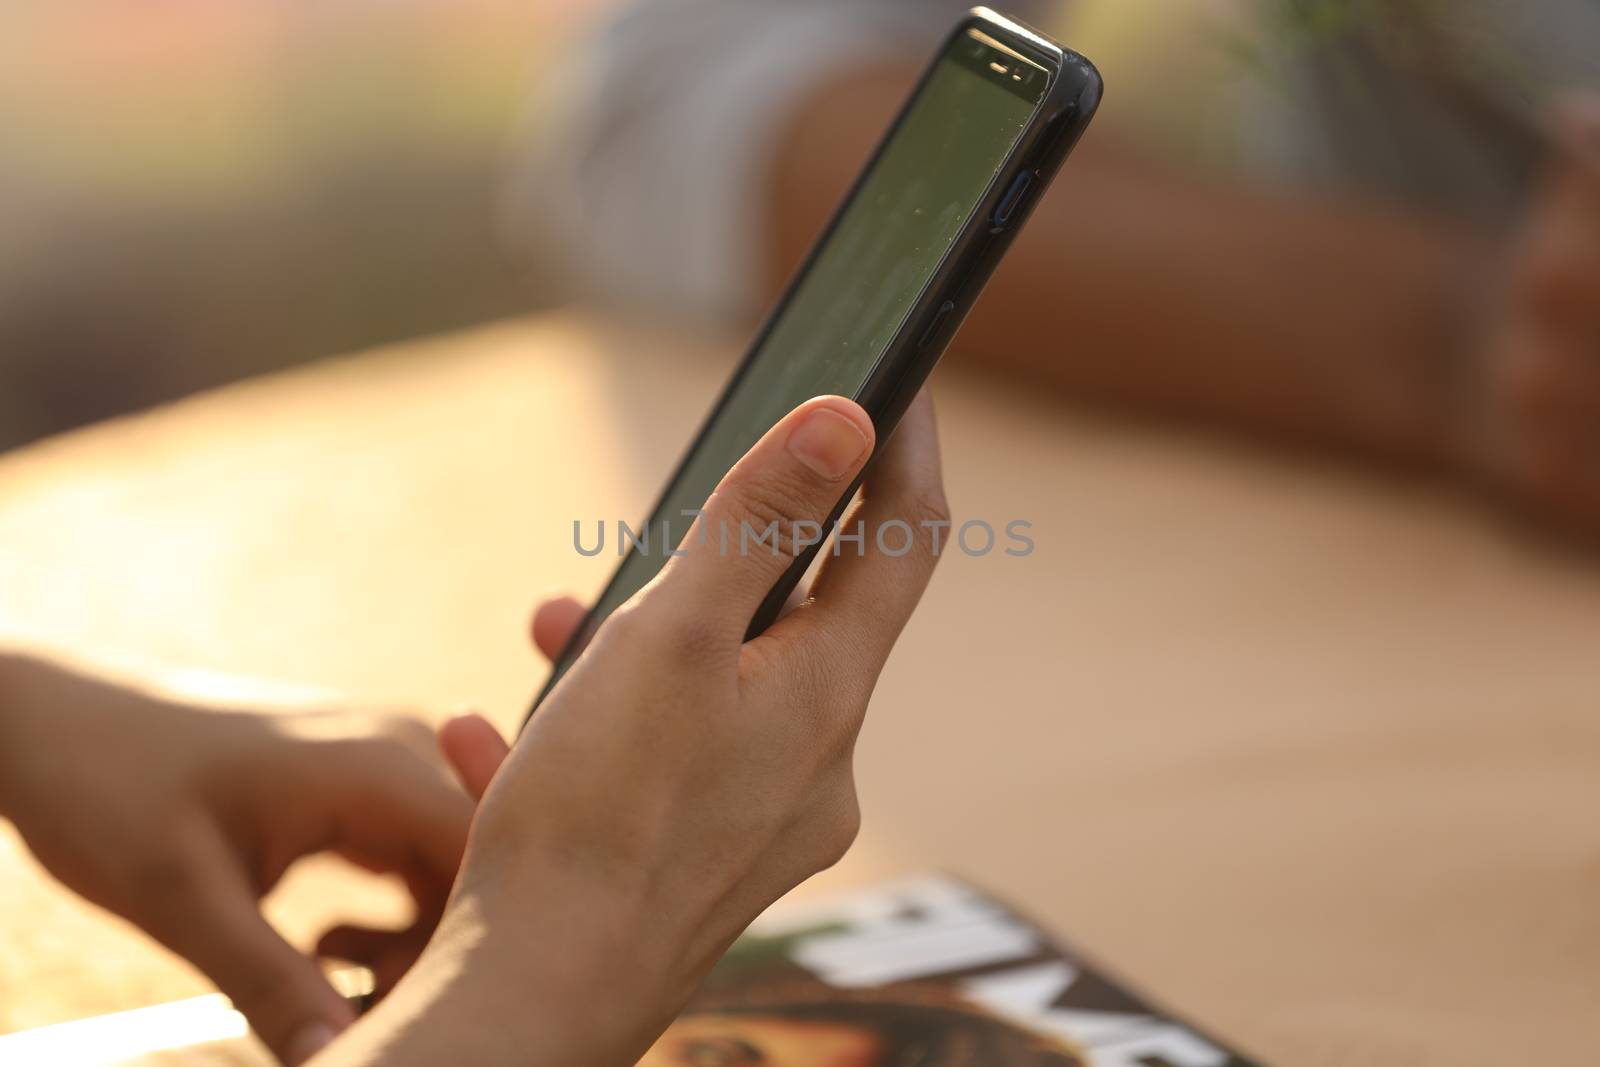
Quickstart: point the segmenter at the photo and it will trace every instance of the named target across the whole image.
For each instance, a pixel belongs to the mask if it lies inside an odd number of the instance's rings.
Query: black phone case
[[[1100,74],[1088,60],[1022,24],[984,8],[976,8],[951,30],[751,343],[745,355],[665,486],[670,487],[745,373],[823,249],[831,239],[847,206],[852,202],[939,62],[957,38],[975,28],[1040,64],[1050,72],[1050,84],[1040,108],[998,171],[967,225],[933,275],[855,399],[872,418],[878,442],[885,442],[948,346],[1016,236],[1090,122],[1104,90]],[[752,618],[746,637],[757,635],[775,621],[787,599],[823,546],[819,543],[798,556]],[[593,635],[593,620],[586,620],[556,663],[550,678],[535,700],[530,716]],[[1024,172],[1032,175],[1031,184],[998,225],[997,214],[1008,193]],[[839,501],[823,529],[832,530],[859,486],[859,477]]]

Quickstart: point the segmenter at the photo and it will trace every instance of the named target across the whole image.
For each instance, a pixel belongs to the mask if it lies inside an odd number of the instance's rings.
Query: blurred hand
[[[475,800],[481,800],[510,750],[509,745],[496,728],[481,715],[473,713],[454,717],[444,723],[438,734],[441,750],[461,782]],[[561,596],[549,599],[539,604],[533,616],[530,636],[535,647],[544,658],[553,664],[566,648],[570,640],[587,615],[587,610],[575,597]]]
[[[430,936],[459,864],[473,805],[437,757],[427,728],[412,720],[350,713],[266,714],[220,711],[126,688],[32,659],[0,663],[0,811],[12,818],[40,862],[72,890],[138,925],[212,978],[281,1060],[297,1065],[353,1021],[351,1007],[331,988],[318,964],[286,943],[260,914],[258,902],[298,857],[330,851],[373,871],[403,876],[418,906],[415,925],[399,932],[342,927],[326,935],[318,951],[372,966],[381,991],[398,980]]]
[[[1491,332],[1486,366],[1483,431],[1473,446],[1496,481],[1550,516],[1580,530],[1600,535],[1600,97],[1572,100],[1558,117],[1558,146],[1519,237],[1496,328]]]
[[[329,1063],[611,1064],[634,1063],[672,1018],[711,964],[756,915],[790,888],[843,856],[859,825],[851,753],[879,672],[935,568],[931,533],[921,522],[946,519],[931,406],[921,397],[871,472],[856,514],[866,524],[868,551],[828,559],[807,601],[751,642],[743,640],[748,620],[793,558],[788,550],[719,553],[716,530],[779,521],[787,539],[795,521],[821,522],[869,457],[873,428],[861,408],[841,398],[818,398],[785,417],[730,472],[705,506],[706,543],[691,535],[657,580],[605,622],[495,774],[504,746],[480,719],[458,720],[442,734],[445,749],[471,788],[486,788],[455,894],[434,943],[394,996],[329,1052]],[[576,603],[545,604],[535,621],[535,641],[549,654],[558,649],[581,615]],[[873,530],[889,519],[902,519],[919,535],[908,553],[895,558],[872,548]]]

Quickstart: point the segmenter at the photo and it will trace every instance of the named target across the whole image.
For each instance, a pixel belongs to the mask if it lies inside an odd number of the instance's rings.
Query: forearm
[[[1051,382],[1087,399],[1244,427],[1429,465],[1453,459],[1466,356],[1463,324],[1474,270],[1488,258],[1470,239],[1426,222],[1347,205],[1311,203],[1183,183],[1091,143],[1040,210],[973,316],[962,346],[988,364]]]
[[[958,340],[958,352],[994,368],[1049,383],[1080,399],[1235,425],[1427,463],[1451,459],[1455,448],[1456,377],[1463,373],[1459,328],[1475,268],[1486,259],[1474,239],[1398,213],[1191,184],[1121,153],[1092,131],[1024,232]],[[906,89],[907,71],[840,80],[813,95],[794,114],[771,177],[770,274],[775,288],[808,246]]]

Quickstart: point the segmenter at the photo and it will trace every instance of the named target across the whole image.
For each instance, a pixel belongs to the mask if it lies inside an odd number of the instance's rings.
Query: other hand
[[[12,818],[41,864],[75,892],[131,921],[195,965],[226,993],[276,1055],[289,1064],[299,1064],[353,1021],[353,1011],[329,984],[318,964],[285,942],[260,914],[258,903],[298,857],[334,852],[359,866],[404,877],[417,905],[416,923],[404,931],[338,927],[324,937],[318,951],[373,967],[381,992],[404,973],[431,933],[457,871],[473,803],[449,775],[424,725],[406,718],[353,713],[267,714],[215,710],[187,700],[133,689],[36,659],[0,659],[0,811]]]

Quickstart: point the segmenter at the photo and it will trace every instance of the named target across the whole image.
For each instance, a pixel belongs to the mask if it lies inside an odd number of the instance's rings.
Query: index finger
[[[950,513],[944,489],[936,422],[930,395],[925,388],[910,406],[892,436],[867,471],[859,504],[841,521],[840,530],[847,537],[825,561],[803,609],[788,614],[757,640],[820,642],[858,656],[864,652],[875,670],[881,668],[928,585],[943,547],[949,542]]]

